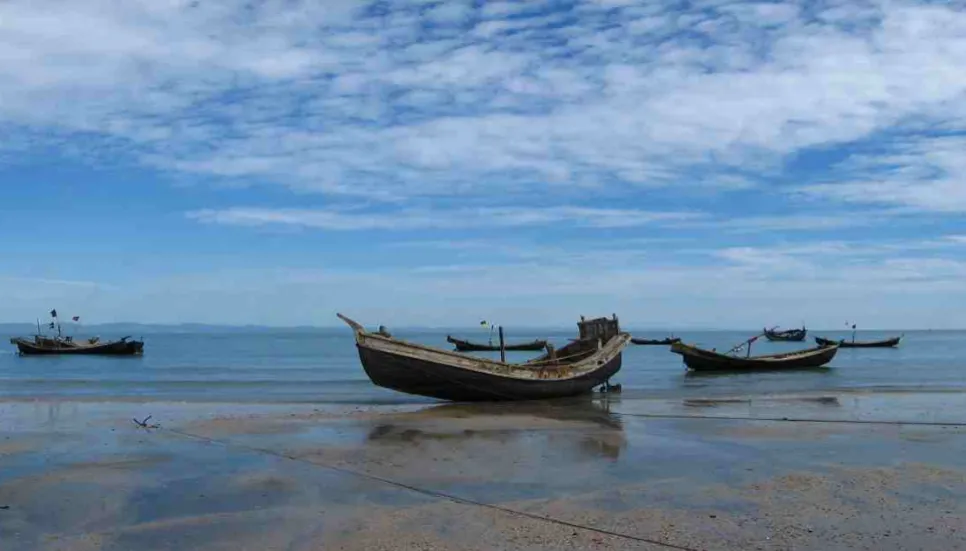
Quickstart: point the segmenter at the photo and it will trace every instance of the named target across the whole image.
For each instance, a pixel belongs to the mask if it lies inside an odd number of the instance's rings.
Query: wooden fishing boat
[[[353,329],[362,367],[375,385],[406,393],[456,401],[487,401],[526,400],[568,397],[590,392],[597,386],[606,384],[621,368],[622,352],[630,339],[630,334],[621,332],[617,317],[578,321],[579,337],[557,351],[549,345],[546,354],[524,363],[509,363],[469,355],[404,341],[384,334],[370,332],[356,322],[339,313],[338,316]]]
[[[828,345],[835,344],[842,348],[889,348],[898,346],[902,336],[875,341],[851,341],[843,339],[836,341],[819,337],[815,338],[816,343],[820,345]]]
[[[676,343],[671,346],[671,351],[682,356],[684,362],[689,369],[697,371],[755,371],[816,368],[826,365],[833,359],[837,352],[839,347],[837,343],[805,350],[774,354],[742,357],[724,354],[703,349],[682,343]]]
[[[763,329],[763,333],[769,341],[778,341],[797,342],[804,341],[808,332],[804,326],[800,329],[792,329],[781,331],[775,330],[778,328],[767,329]]]
[[[676,337],[670,337],[663,339],[656,339],[634,338],[631,339],[631,343],[637,345],[670,345],[681,341],[681,339]]]
[[[446,339],[449,343],[453,344],[456,350],[465,352],[474,351],[500,351],[499,345],[473,343],[469,341],[454,338],[448,335]],[[547,341],[538,339],[530,342],[504,345],[504,350],[509,351],[537,351],[542,350],[547,346]]]
[[[24,338],[17,338],[11,339],[11,343],[16,344],[20,355],[99,355],[128,356],[143,355],[144,341],[129,340],[131,336],[126,336],[119,340],[102,342],[94,339],[79,343],[69,338],[52,338],[41,336],[37,336],[31,340]]]

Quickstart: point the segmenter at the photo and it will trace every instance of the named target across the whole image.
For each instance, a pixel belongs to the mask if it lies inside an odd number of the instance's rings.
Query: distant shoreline
[[[73,330],[127,331],[184,332],[237,332],[282,331],[305,332],[346,330],[345,326],[340,324],[312,326],[308,325],[281,326],[248,324],[242,325],[189,323],[177,324],[133,323],[120,322],[116,323],[90,324],[68,322],[62,322],[62,328]],[[762,328],[669,327],[643,327],[627,326],[623,328],[628,332],[672,334],[691,332],[738,333],[760,333]],[[422,332],[445,331],[476,333],[487,332],[477,326],[388,326],[398,331],[413,331]],[[858,329],[858,333],[879,332],[909,333],[920,332],[966,332],[966,328],[946,328],[940,329],[918,328],[883,328],[868,327]],[[503,327],[519,331],[534,332],[544,331],[553,332],[573,331],[572,325],[558,326],[539,326],[507,324]],[[21,322],[0,322],[0,332],[35,332],[37,324]],[[849,328],[808,328],[809,333],[851,333]],[[41,322],[42,328],[47,329]]]

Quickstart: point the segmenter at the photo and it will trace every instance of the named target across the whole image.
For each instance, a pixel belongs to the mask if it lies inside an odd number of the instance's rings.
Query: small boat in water
[[[50,330],[57,329],[57,337],[51,337],[41,334],[41,322],[37,319],[37,332],[32,339],[20,337],[11,338],[9,342],[17,346],[20,355],[91,355],[138,356],[143,354],[144,341],[130,340],[131,336],[126,336],[118,340],[102,342],[97,336],[81,342],[76,342],[72,336],[63,336],[61,326],[56,309],[50,311],[51,320],[48,326]],[[71,321],[78,322],[80,316],[73,316]]]
[[[819,337],[815,338],[816,343],[820,345],[828,345],[835,344],[842,348],[890,348],[898,346],[902,336],[875,341],[851,341],[843,339],[836,341]]]
[[[617,317],[578,321],[579,337],[558,350],[548,345],[547,353],[525,363],[511,363],[468,355],[396,339],[385,333],[370,333],[360,324],[341,314],[336,315],[353,329],[362,367],[375,385],[406,393],[456,401],[486,401],[529,400],[575,396],[592,391],[595,387],[606,384],[621,368],[622,352],[630,339],[630,334],[621,332]]]
[[[752,356],[735,356],[707,350],[682,343],[676,343],[671,346],[671,352],[681,355],[688,368],[695,371],[756,371],[818,368],[826,365],[833,359],[837,352],[839,347],[837,343],[805,350],[775,354]]]
[[[454,345],[456,351],[500,351],[500,346],[491,344],[479,344],[464,340],[453,338],[447,334],[446,341]],[[504,350],[509,351],[537,351],[542,350],[547,346],[547,341],[538,339],[530,342],[504,345]]]
[[[763,329],[763,333],[769,341],[776,341],[797,342],[804,341],[807,334],[807,331],[805,327],[798,329],[792,329],[780,331],[776,327],[771,329]]]
[[[126,336],[118,340],[102,342],[95,338],[79,343],[74,341],[71,337],[59,338],[51,338],[39,335],[33,339],[19,338],[11,338],[11,343],[16,345],[20,355],[96,355],[128,356],[143,355],[144,341],[130,340],[131,336]]]
[[[663,339],[656,339],[634,338],[631,339],[631,343],[637,345],[670,345],[681,341],[681,339],[676,337],[670,337]]]

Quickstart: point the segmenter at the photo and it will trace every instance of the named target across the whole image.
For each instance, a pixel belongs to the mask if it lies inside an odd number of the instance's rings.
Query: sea
[[[60,399],[65,400],[203,402],[294,404],[391,404],[432,403],[433,399],[403,394],[372,385],[361,368],[351,332],[343,328],[297,329],[256,329],[197,332],[153,330],[141,336],[146,341],[144,356],[127,358],[71,356],[20,357],[5,337],[0,349],[0,400]],[[858,339],[869,340],[903,334],[901,345],[894,349],[841,349],[827,370],[708,375],[688,373],[678,355],[672,354],[666,346],[628,346],[624,354],[623,367],[611,382],[622,384],[622,398],[682,398],[763,395],[833,391],[921,391],[966,390],[966,331],[896,331],[860,331]],[[396,337],[447,349],[446,334],[484,342],[489,336],[480,330],[404,329],[392,331]],[[748,331],[685,331],[675,334],[688,343],[724,351],[754,335]],[[807,343],[766,342],[763,338],[753,344],[752,354],[788,351],[813,346],[813,336],[851,338],[851,332],[810,331]],[[546,338],[560,347],[575,335],[573,330],[525,330],[508,333],[509,342]],[[636,337],[665,338],[667,332],[631,331]],[[508,353],[508,360],[526,360],[537,353]],[[100,334],[102,340],[122,335]],[[482,353],[497,358],[498,353]]]

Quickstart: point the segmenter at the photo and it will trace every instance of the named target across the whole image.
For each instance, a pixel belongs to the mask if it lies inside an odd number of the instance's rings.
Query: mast
[[[61,327],[57,313],[56,309],[52,309],[50,313],[56,325],[58,333],[58,338],[60,338],[62,334]]]

